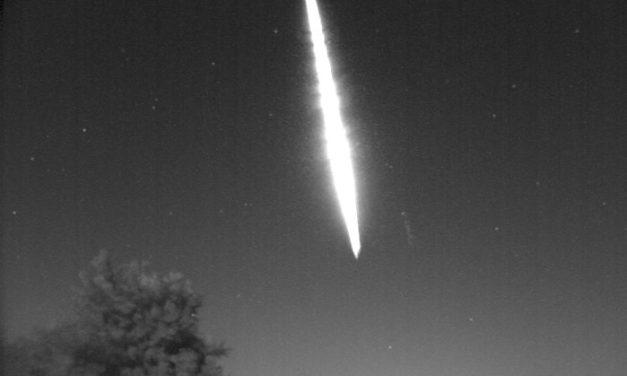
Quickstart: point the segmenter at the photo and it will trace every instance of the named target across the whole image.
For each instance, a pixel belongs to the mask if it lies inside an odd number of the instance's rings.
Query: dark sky
[[[66,317],[79,273],[102,247],[110,249],[119,260],[148,259],[156,270],[185,272],[205,299],[202,331],[234,349],[224,366],[234,375],[300,376],[461,375],[554,376],[623,375],[627,367],[627,14],[623,1],[397,1],[349,0],[321,3],[356,166],[363,249],[359,261],[352,256],[329,178],[304,1],[94,1],[55,2],[27,0],[6,3],[3,18],[3,125],[2,226],[3,324],[9,338],[28,333],[34,326],[49,326]]]

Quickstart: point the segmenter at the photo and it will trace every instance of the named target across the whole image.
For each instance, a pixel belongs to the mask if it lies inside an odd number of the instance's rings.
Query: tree
[[[29,373],[33,376],[81,375],[90,376],[219,376],[223,373],[217,363],[218,359],[226,355],[226,350],[222,345],[208,344],[198,333],[198,320],[197,313],[201,305],[199,297],[194,293],[188,280],[178,273],[172,273],[162,276],[146,271],[146,264],[134,262],[118,266],[114,265],[107,252],[103,251],[92,261],[90,270],[81,273],[82,287],[79,298],[78,317],[76,321],[39,334],[36,346],[28,354],[31,364]]]

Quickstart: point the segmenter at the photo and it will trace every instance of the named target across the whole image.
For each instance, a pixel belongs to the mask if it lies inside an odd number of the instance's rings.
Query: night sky
[[[363,249],[358,261],[352,255],[330,179],[304,1],[79,1],[55,2],[28,0],[5,3],[3,29],[2,309],[4,332],[10,339],[67,318],[79,272],[105,247],[121,261],[148,260],[156,271],[178,270],[190,278],[205,302],[201,317],[203,334],[226,343],[233,351],[223,366],[234,375],[301,376],[504,376],[624,376],[627,369],[627,25],[627,6],[621,1],[400,1],[349,0],[320,2],[356,168]]]

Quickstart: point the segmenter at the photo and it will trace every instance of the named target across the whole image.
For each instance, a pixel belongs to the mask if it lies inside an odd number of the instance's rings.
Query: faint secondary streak
[[[330,60],[328,54],[319,11],[316,0],[306,0],[308,19],[314,51],[315,65],[318,78],[319,93],[325,128],[325,136],[327,144],[327,152],[330,163],[332,176],[340,207],[348,233],[352,249],[356,259],[361,248],[357,215],[355,182],[351,158],[350,148],[340,114],[339,99],[333,78]]]

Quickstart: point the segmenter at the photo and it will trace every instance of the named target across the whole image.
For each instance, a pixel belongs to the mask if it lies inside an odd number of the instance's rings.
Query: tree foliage
[[[105,251],[93,260],[89,271],[81,273],[82,286],[78,307],[78,317],[76,321],[39,334],[36,341],[15,346],[12,352],[30,360],[29,374],[33,376],[81,375],[90,376],[218,376],[223,374],[216,361],[227,354],[225,348],[220,345],[209,344],[199,336],[197,313],[201,305],[200,299],[193,291],[188,280],[178,273],[171,273],[162,276],[146,271],[146,264],[134,262],[123,265],[114,265]]]

